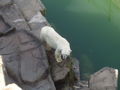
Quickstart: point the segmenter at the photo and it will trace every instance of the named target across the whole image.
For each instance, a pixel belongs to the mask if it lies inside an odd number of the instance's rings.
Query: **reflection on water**
[[[120,0],[43,0],[43,1],[47,8],[47,17],[49,22],[55,26],[56,30],[63,36],[65,37],[70,41],[72,49],[73,49],[73,55],[77,57],[80,61],[81,68],[81,72],[84,77],[82,78],[88,78],[90,74],[100,69],[105,66],[109,66],[115,68],[120,68],[120,21],[120,10],[119,5]]]
[[[110,0],[119,8],[120,8],[120,0]]]
[[[93,64],[90,59],[90,56],[86,55],[87,54],[82,54],[80,58],[81,62],[80,63],[80,68],[82,68],[80,74],[81,72],[81,76],[83,76],[80,78],[84,80],[89,79],[91,73],[94,71]]]

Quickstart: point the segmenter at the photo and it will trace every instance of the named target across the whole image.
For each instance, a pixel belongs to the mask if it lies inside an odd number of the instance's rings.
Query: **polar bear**
[[[41,41],[44,41],[48,44],[46,45],[50,45],[48,46],[54,49],[55,49],[55,57],[57,62],[61,62],[63,59],[67,59],[68,56],[70,56],[70,54],[72,50],[71,50],[69,42],[64,38],[57,33],[52,27],[48,26],[45,26],[41,29],[40,36]]]

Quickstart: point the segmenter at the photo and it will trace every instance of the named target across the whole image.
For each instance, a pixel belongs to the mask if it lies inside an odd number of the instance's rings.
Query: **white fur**
[[[69,42],[64,38],[57,33],[53,28],[49,26],[46,26],[41,29],[40,38],[41,40],[46,42],[51,48],[55,49],[55,57],[57,61],[57,62],[61,62],[62,61],[61,57],[62,55],[63,59],[65,59],[69,56],[70,56],[71,51]]]

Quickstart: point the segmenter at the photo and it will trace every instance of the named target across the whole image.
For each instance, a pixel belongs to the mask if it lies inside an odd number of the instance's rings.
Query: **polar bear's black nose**
[[[65,59],[70,59],[70,56],[69,56]]]

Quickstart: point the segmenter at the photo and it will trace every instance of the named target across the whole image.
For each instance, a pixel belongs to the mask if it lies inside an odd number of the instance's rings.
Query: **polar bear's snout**
[[[61,55],[62,60],[70,59],[70,54],[69,56],[67,55]]]
[[[61,58],[64,60],[71,58],[70,57],[70,53],[71,55],[72,50],[62,50],[61,54]]]

